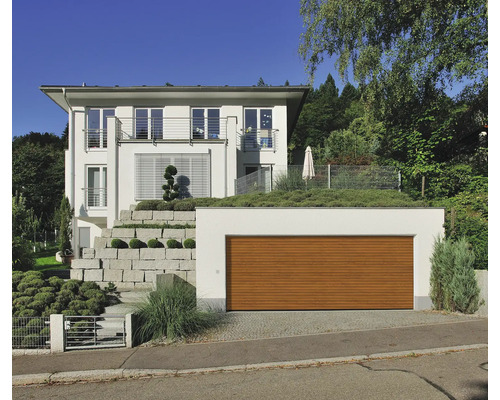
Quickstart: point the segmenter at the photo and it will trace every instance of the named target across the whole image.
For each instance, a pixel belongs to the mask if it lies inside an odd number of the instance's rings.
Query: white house
[[[124,87],[56,86],[40,86],[41,90],[69,114],[69,147],[66,153],[65,192],[75,210],[74,245],[76,258],[81,247],[93,247],[93,239],[100,234],[102,228],[111,228],[121,212],[143,199],[162,199],[165,166],[173,164],[178,170],[176,178],[184,197],[225,197],[235,194],[235,180],[264,166],[287,165],[287,144],[309,90],[306,86],[260,87],[144,86]]]

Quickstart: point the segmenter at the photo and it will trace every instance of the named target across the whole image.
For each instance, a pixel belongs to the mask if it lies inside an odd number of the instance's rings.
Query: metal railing
[[[84,193],[85,209],[96,207],[107,207],[107,188],[83,188]]]
[[[241,150],[245,152],[250,151],[271,150],[276,151],[277,147],[277,135],[278,129],[254,129],[248,130],[241,132],[238,136],[237,141],[237,145]]]
[[[12,316],[12,349],[45,349],[50,348],[50,317],[18,317]]]
[[[125,315],[102,315],[100,316],[64,316],[65,342],[64,346],[66,350],[75,349],[91,349],[109,347],[126,347],[126,340]]]
[[[268,169],[263,168],[258,171],[235,180],[235,184],[236,194],[242,194],[254,191],[268,192],[272,190],[282,190],[286,191],[303,190],[314,188],[347,189],[393,189],[400,190],[401,184],[401,177],[397,167],[368,165],[358,166],[322,165],[314,166],[315,171],[315,175],[312,179],[304,180],[302,177],[303,165],[289,165],[287,166],[274,166]],[[267,178],[269,174],[269,183],[262,184]]]
[[[215,140],[225,140],[227,137],[227,118],[209,118],[195,117],[191,118],[181,117],[159,118],[147,118],[116,118],[116,137],[119,142],[128,140],[151,141],[186,141],[188,142],[200,140],[204,141]]]
[[[84,129],[85,141],[85,147],[87,151],[92,150],[103,149],[107,149],[107,129]]]

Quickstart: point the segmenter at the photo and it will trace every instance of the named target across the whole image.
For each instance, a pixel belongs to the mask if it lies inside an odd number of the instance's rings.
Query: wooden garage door
[[[413,309],[413,237],[390,236],[296,237],[277,236],[269,237],[246,237],[235,236],[226,238],[227,283],[227,310],[299,310],[344,309]]]

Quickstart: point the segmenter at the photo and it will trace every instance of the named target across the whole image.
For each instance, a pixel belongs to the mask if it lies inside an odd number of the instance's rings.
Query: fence
[[[12,345],[13,349],[46,349],[50,348],[50,317],[12,317]]]
[[[304,180],[302,176],[303,165],[291,165],[287,166],[280,166],[266,167],[236,180],[235,182],[236,194],[242,194],[254,191],[267,192],[274,190],[283,190],[287,191],[298,190],[305,190],[313,188],[348,189],[395,189],[400,190],[401,182],[400,174],[397,168],[388,166],[377,166],[369,165],[357,166],[325,165],[315,166],[315,175],[312,179]]]

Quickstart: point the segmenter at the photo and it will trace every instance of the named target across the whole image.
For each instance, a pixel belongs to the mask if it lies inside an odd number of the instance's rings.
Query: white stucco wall
[[[397,235],[414,237],[414,309],[427,309],[431,307],[429,295],[430,261],[435,237],[444,236],[444,209],[440,208],[266,208],[198,208],[196,216],[197,226],[197,253],[196,282],[198,302],[202,306],[208,306],[226,310],[226,235],[255,235],[259,236],[286,235],[290,236],[315,235],[333,236],[356,235]]]

